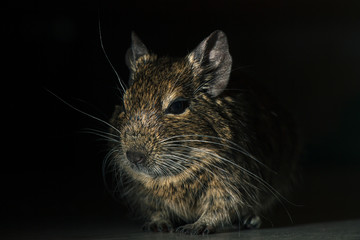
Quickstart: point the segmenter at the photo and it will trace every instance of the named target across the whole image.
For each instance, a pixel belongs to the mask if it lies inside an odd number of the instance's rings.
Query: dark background
[[[105,120],[109,120],[114,105],[119,102],[117,79],[105,57],[99,41],[99,22],[100,18],[104,46],[113,64],[123,80],[127,80],[128,72],[123,58],[130,43],[130,34],[133,29],[151,50],[161,55],[184,56],[214,30],[221,29],[227,34],[234,63],[233,80],[239,74],[244,73],[264,85],[298,120],[304,140],[304,152],[302,156],[303,180],[295,192],[293,201],[303,207],[288,206],[295,224],[356,218],[360,217],[359,198],[360,143],[360,1],[322,1],[318,0],[286,1],[144,1],[134,0],[130,1],[80,1],[68,3],[62,1],[14,2],[1,8],[2,58],[2,89],[3,151],[0,170],[1,202],[0,206],[1,216],[6,225],[22,222],[45,221],[51,222],[55,219],[95,219],[126,218],[126,212],[121,204],[115,200],[105,188],[102,176],[102,163],[106,153],[105,141],[98,141],[98,137],[83,132],[88,128],[105,130],[106,126],[68,107],[45,89],[51,91],[77,108]],[[276,227],[289,223],[289,218],[282,221],[273,219]]]

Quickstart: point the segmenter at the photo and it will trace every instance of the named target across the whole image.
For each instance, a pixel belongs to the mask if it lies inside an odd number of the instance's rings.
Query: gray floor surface
[[[290,239],[294,240],[301,239],[309,239],[324,240],[329,239],[340,240],[344,239],[351,240],[360,240],[360,219],[348,220],[336,222],[331,222],[317,223],[276,228],[265,228],[253,230],[247,230],[226,232],[213,234],[206,236],[192,236],[174,233],[162,233],[142,232],[137,224],[131,223],[122,223],[118,222],[104,223],[62,223],[47,225],[38,225],[34,224],[33,227],[25,229],[18,229],[14,228],[5,234],[0,235],[0,239],[37,239],[41,240],[62,239],[82,239],[97,240],[148,239],[221,239],[245,239],[252,240],[265,239],[269,240],[278,239]]]

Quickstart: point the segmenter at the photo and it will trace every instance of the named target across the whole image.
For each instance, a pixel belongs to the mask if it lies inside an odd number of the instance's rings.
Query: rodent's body
[[[128,54],[128,64],[131,70],[130,87],[124,94],[124,103],[122,107],[116,107],[111,123],[115,128],[110,130],[112,135],[119,135],[119,142],[111,142],[114,161],[120,170],[123,184],[123,195],[146,221],[145,228],[157,231],[177,231],[194,234],[210,233],[239,221],[244,227],[258,227],[261,222],[259,217],[286,193],[293,179],[296,168],[296,139],[291,122],[276,106],[268,101],[263,101],[253,90],[244,88],[231,97],[225,89],[231,71],[231,58],[228,52],[226,38],[221,31],[213,33],[185,58],[177,60],[150,55],[139,39],[133,36],[133,44]]]

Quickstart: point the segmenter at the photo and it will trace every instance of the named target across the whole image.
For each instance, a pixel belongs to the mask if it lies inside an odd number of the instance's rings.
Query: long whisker
[[[166,173],[166,169],[162,168],[163,167],[159,165],[154,167],[153,167],[152,171],[154,172],[156,176],[160,176]]]
[[[179,147],[175,147],[174,149],[175,151],[171,153],[174,154],[181,155],[190,159],[194,160],[196,162],[192,162],[192,164],[196,164],[198,166],[202,168],[205,168],[207,172],[211,173],[211,174],[216,177],[219,175],[217,175],[210,169],[215,168],[225,173],[225,175],[230,174],[229,172],[223,169],[215,164],[208,162],[201,162],[199,158],[187,156],[183,154],[176,152],[176,150],[179,150]],[[235,188],[233,185],[229,185],[232,189],[233,191],[239,195],[240,195],[239,189]],[[256,186],[250,183],[248,183],[248,185],[254,187],[252,188],[258,189]],[[250,193],[245,189],[244,190],[250,197]],[[233,194],[231,192],[227,191],[229,194]],[[181,158],[184,159],[186,158]]]
[[[169,161],[170,161],[170,163],[174,164],[176,169],[178,173],[182,173],[185,169],[186,171],[186,167],[185,167],[176,161],[178,160],[182,160],[180,161],[188,162],[188,160],[184,158],[180,158],[169,154],[162,154],[161,156],[166,158],[166,160],[163,159],[162,163]],[[185,172],[188,174],[197,181],[203,187],[204,187],[203,184],[200,180],[195,174],[190,171]],[[175,167],[172,165],[170,165],[170,167]],[[169,165],[168,163],[167,165]]]
[[[292,221],[292,219],[290,213],[281,200],[282,199],[286,201],[288,203],[292,205],[296,205],[295,204],[291,202],[283,196],[274,188],[260,177],[252,172],[225,158],[211,152],[207,151],[206,150],[183,145],[182,147],[188,148],[194,151],[198,151],[199,152],[208,154],[213,157],[217,158],[225,162],[227,162],[233,165],[246,173],[251,177],[256,180],[272,193],[282,205],[286,211],[291,221]]]
[[[108,56],[104,47],[102,37],[101,24],[100,17],[98,18],[99,32],[99,38],[101,47],[104,54],[109,64],[116,75],[117,78],[120,85],[122,89],[122,90],[124,94],[126,90],[125,85],[122,81],[119,75],[115,69]]]
[[[106,155],[103,161],[102,168],[102,175],[104,184],[106,189],[110,192],[110,188],[107,181],[106,176],[107,170],[110,165],[110,163],[112,163],[111,158],[111,156],[115,153],[120,151],[116,149],[111,149]],[[112,164],[112,165],[112,171],[116,171],[116,169],[115,165]],[[115,176],[116,178],[116,175]]]
[[[63,103],[74,110],[75,110],[82,114],[100,122],[113,129],[121,135],[121,132],[119,130],[109,123],[99,118],[92,115],[77,108],[72,105],[61,98],[51,91],[47,89],[44,89],[54,96]]]
[[[166,167],[168,168],[164,168],[164,171],[169,175],[171,175],[171,171],[169,171],[169,169],[174,171],[176,173],[180,173],[183,169],[182,170],[179,166],[175,166],[169,163],[171,163],[175,164],[174,163],[176,162],[170,159],[165,160],[167,161],[162,161],[160,165],[162,167]]]
[[[184,154],[175,151],[171,153],[174,157],[174,155],[179,159],[181,159],[185,161],[189,161],[187,160],[189,159],[200,162],[200,159],[196,157],[192,156],[188,156]],[[214,167],[223,172],[227,174],[229,174],[229,172],[228,171],[221,168],[216,165],[209,162],[205,162],[207,163],[203,163],[204,167],[208,167],[205,165],[211,165],[209,166]],[[211,173],[215,176],[215,175],[210,169],[206,169]],[[175,150],[179,149],[177,148],[173,149]]]
[[[93,129],[91,130],[84,130],[81,132],[86,133],[87,133],[95,135],[106,141],[111,142],[119,143],[119,137],[117,136],[114,137],[109,134],[105,132],[100,131],[96,131]]]
[[[91,133],[94,132],[106,135],[112,137],[114,137],[114,139],[119,138],[120,138],[120,136],[115,134],[109,133],[109,132],[96,129],[88,128],[83,129],[86,130],[87,130],[91,132]]]
[[[182,135],[180,136],[183,137],[195,136],[199,137],[210,138],[221,140],[225,140],[226,141],[237,147],[233,147],[222,143],[205,140],[192,139],[178,140],[169,141],[169,140],[179,136],[181,135],[178,136],[167,138],[168,139],[162,141],[163,143],[165,142],[166,144],[171,143],[190,142],[195,142],[208,143],[216,145],[223,146],[241,153],[255,161],[275,174],[277,174],[277,172],[273,170],[268,166],[253,156],[245,150],[235,143],[232,142],[228,140],[211,136],[201,135]]]
[[[266,188],[269,192],[273,194],[273,195],[278,201],[282,206],[286,212],[291,222],[293,223],[293,220],[289,211],[281,199],[294,206],[297,206],[286,198],[281,194],[273,187],[268,183],[260,177],[252,172],[242,167],[237,165],[238,167],[245,172],[254,179],[256,180]],[[230,160],[217,156],[219,158],[227,162],[232,163]],[[236,164],[234,164],[235,165],[236,167]]]

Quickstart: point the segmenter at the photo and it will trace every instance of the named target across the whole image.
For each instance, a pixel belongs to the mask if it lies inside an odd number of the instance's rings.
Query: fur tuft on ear
[[[215,97],[222,93],[226,87],[228,83],[230,75],[232,63],[232,59],[229,52],[227,38],[224,32],[217,30],[212,33],[205,39],[187,56],[194,69],[197,74],[210,74],[211,78],[210,80],[205,78],[205,81],[209,81],[204,86],[208,92],[211,96]]]
[[[149,54],[147,47],[143,44],[139,37],[133,32],[132,31],[131,37],[132,43],[131,41],[131,46],[127,51],[125,59],[127,65],[130,70],[131,71],[135,71],[136,63],[137,60],[141,57]]]

